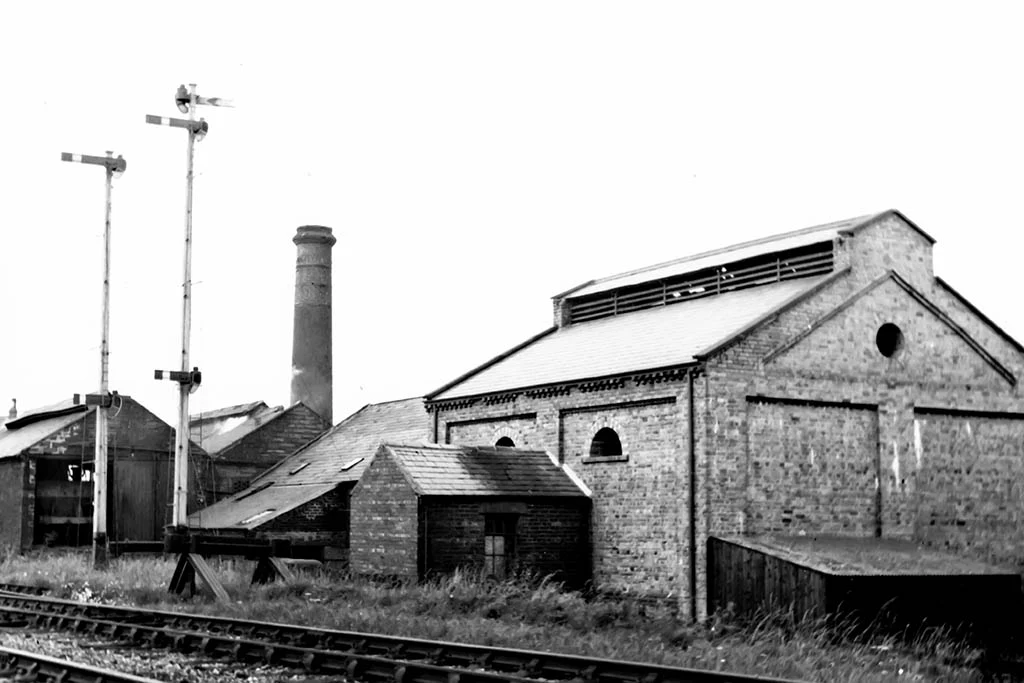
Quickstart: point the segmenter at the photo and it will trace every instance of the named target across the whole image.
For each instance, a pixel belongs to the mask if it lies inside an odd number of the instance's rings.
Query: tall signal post
[[[62,152],[61,160],[101,166],[106,169],[106,185],[102,311],[102,331],[100,353],[100,382],[99,395],[87,395],[87,404],[96,405],[95,456],[93,487],[93,568],[105,568],[108,562],[107,515],[108,409],[112,404],[112,397],[108,390],[109,358],[109,296],[111,249],[111,237],[112,179],[121,175],[127,167],[123,156],[113,157],[113,152],[107,151],[105,157]]]
[[[174,100],[180,112],[188,114],[188,119],[183,119],[146,115],[146,123],[182,128],[188,133],[187,152],[186,193],[181,351],[180,370],[167,372],[156,370],[156,379],[166,378],[179,383],[179,410],[175,441],[175,457],[172,525],[181,533],[187,527],[187,510],[189,443],[189,395],[198,388],[202,377],[197,367],[190,369],[189,349],[191,322],[191,270],[193,170],[194,144],[205,136],[209,128],[207,122],[202,119],[196,120],[195,113],[197,105],[231,106],[229,101],[218,98],[203,98],[196,93],[196,84],[191,84],[187,90],[184,85],[178,87]]]

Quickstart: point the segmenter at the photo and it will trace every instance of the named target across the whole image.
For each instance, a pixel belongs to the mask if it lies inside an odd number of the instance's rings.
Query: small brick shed
[[[546,452],[500,447],[456,447],[432,444],[412,446],[382,444],[351,494],[351,568],[354,573],[417,580],[433,574],[448,574],[459,568],[482,570],[485,575],[501,579],[523,570],[551,576],[577,587],[590,579],[589,527],[590,493],[566,466],[557,464]]]
[[[95,461],[96,408],[67,401],[26,412],[0,426],[0,546],[20,551],[38,545],[89,545],[92,541],[93,486],[92,477]],[[156,541],[162,539],[164,526],[171,522],[174,429],[128,395],[117,396],[108,415],[108,540]],[[208,457],[193,443],[189,465],[190,509],[198,507],[197,486],[208,469]]]
[[[1021,392],[1024,347],[933,271],[933,238],[899,211],[890,211],[806,228],[589,281],[554,297],[554,325],[427,395],[435,442],[456,445],[499,444],[548,451],[575,470],[593,493],[592,546],[594,581],[599,587],[673,597],[697,620],[707,614],[708,538],[798,534],[901,539],[1019,571],[1024,567],[1024,402]]]

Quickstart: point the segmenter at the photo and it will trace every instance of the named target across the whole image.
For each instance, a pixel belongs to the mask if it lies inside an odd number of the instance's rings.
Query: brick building
[[[706,605],[706,549],[709,536],[815,535],[899,538],[1017,568],[1024,562],[1024,457],[1024,406],[1017,383],[1024,368],[1024,348],[932,271],[932,238],[898,211],[800,230],[589,282],[554,298],[554,326],[427,396],[434,442],[459,445],[501,445],[548,451],[573,469],[593,492],[591,532],[594,581],[601,586],[679,597],[692,616],[703,617]]]
[[[320,435],[331,425],[301,401],[287,408],[281,406],[271,407],[261,401],[195,414],[190,419],[191,439],[202,447],[211,458],[211,475],[204,480],[205,503],[210,504],[243,490],[260,474]]]
[[[424,441],[428,438],[428,423],[422,397],[376,404],[367,405],[257,477],[247,488],[211,506],[190,515],[189,526],[193,529],[215,534],[290,540],[294,546],[308,546],[307,554],[326,560],[347,562],[349,546],[349,494],[381,443],[390,440],[412,443]]]
[[[9,418],[0,429],[0,545],[17,551],[36,545],[88,545],[92,543],[93,486],[96,407],[75,404],[70,400]],[[170,523],[173,477],[174,429],[128,396],[118,396],[108,414],[108,537],[111,541],[130,540],[154,541],[162,538],[164,525]],[[190,489],[193,493],[208,466],[204,451],[193,444],[189,467]],[[190,495],[190,508],[199,507],[196,494]]]
[[[414,446],[382,444],[351,493],[351,567],[354,573],[420,579],[432,573],[449,573],[458,568],[476,568],[486,575],[503,580],[516,571],[531,570],[579,586],[590,578],[588,525],[590,513],[589,492],[567,468],[560,466],[545,452],[499,447],[458,447],[435,445]]]

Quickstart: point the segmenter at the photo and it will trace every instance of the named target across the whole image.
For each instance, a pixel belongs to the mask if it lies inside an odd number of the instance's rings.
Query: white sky
[[[135,397],[171,423],[177,410],[175,384],[152,379],[153,369],[176,369],[179,356],[186,133],[143,123],[145,114],[178,116],[172,97],[179,83],[197,82],[200,95],[234,98],[236,109],[202,109],[212,130],[196,151],[192,358],[205,380],[191,400],[192,413],[259,399],[273,405],[289,403],[295,227],[312,222],[334,228],[334,420],[371,402],[422,395],[550,325],[550,296],[586,280],[747,239],[897,207],[936,238],[936,271],[1017,339],[1024,339],[1019,283],[1024,145],[1022,6],[1014,3],[502,2],[467,2],[257,3],[20,3],[5,6],[0,31],[6,163],[0,169],[0,286],[0,413],[17,397],[22,411],[98,387],[104,180],[101,168],[59,162],[61,152],[124,154],[129,168],[114,188],[110,387]]]

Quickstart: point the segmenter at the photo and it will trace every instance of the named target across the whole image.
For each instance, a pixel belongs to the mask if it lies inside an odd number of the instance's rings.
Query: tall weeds
[[[296,582],[250,586],[253,563],[235,559],[210,560],[231,598],[231,604],[216,604],[205,590],[190,601],[167,593],[175,559],[159,557],[126,557],[114,559],[106,571],[91,570],[88,552],[47,552],[27,557],[10,555],[0,558],[0,581],[47,586],[54,596],[118,604],[135,604],[245,618],[530,649],[545,650],[697,668],[761,674],[801,680],[838,681],[970,681],[979,679],[980,652],[940,631],[923,632],[908,641],[892,635],[870,635],[843,621],[811,620],[786,612],[766,612],[740,622],[727,613],[713,617],[700,626],[680,620],[671,602],[648,602],[629,595],[603,596],[567,591],[547,577],[525,574],[505,582],[491,581],[472,571],[460,571],[418,584],[372,582],[324,571],[303,574]]]

